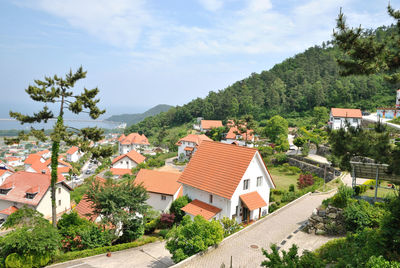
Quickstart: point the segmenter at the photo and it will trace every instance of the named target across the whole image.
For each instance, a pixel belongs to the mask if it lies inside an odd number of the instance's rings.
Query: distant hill
[[[110,121],[127,123],[127,125],[130,125],[138,123],[145,119],[147,117],[156,115],[162,112],[165,112],[174,106],[172,106],[164,104],[160,104],[143,113],[131,114],[114,115],[106,119],[106,120]]]

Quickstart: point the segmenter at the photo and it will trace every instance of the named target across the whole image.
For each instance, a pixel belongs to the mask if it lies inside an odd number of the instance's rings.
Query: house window
[[[209,203],[213,203],[213,195],[210,194],[209,199]]]
[[[58,203],[59,206],[61,206],[61,200],[59,200]]]
[[[243,190],[247,190],[249,187],[249,181],[251,180],[247,179],[245,181],[244,179],[243,186]]]
[[[58,188],[58,193],[61,194],[61,188]]]
[[[161,200],[166,200],[166,196],[165,195],[161,195]]]
[[[128,165],[128,161],[126,161],[126,165]]]
[[[35,197],[37,193],[26,193],[26,198],[29,199],[34,199],[34,197]]]
[[[358,120],[354,118],[353,121],[353,123],[357,123],[358,121]]]
[[[10,188],[8,189],[0,189],[0,194],[7,195],[7,193],[12,189]]]
[[[123,164],[123,161],[119,162],[122,164]]]
[[[257,187],[262,185],[262,176],[258,176],[260,177],[257,177]]]

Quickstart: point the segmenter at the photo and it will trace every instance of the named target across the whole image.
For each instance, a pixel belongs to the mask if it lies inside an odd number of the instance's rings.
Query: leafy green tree
[[[171,213],[175,215],[174,221],[176,222],[174,223],[179,223],[183,218],[185,216],[185,212],[180,209],[182,208],[192,201],[189,197],[185,195],[178,198],[171,203],[171,206],[169,210],[170,212]]]
[[[223,217],[220,221],[223,227],[224,231],[224,237],[227,237],[232,234],[237,232],[243,228],[241,225],[239,225],[235,219],[231,219],[227,217]]]
[[[165,247],[171,252],[173,261],[177,263],[201,251],[205,250],[210,246],[215,245],[222,241],[224,235],[224,231],[220,223],[216,220],[208,221],[201,216],[195,216],[193,222],[190,217],[191,216],[186,215],[179,226],[173,227],[167,236],[168,240]]]
[[[93,201],[93,213],[101,216],[101,222],[107,226],[112,226],[114,232],[115,238],[119,237],[122,233],[122,240],[132,240],[142,235],[144,231],[142,218],[136,214],[144,215],[149,207],[146,203],[148,196],[146,189],[141,185],[134,184],[131,180],[126,182],[118,183],[112,180],[107,180],[107,183],[102,183],[97,180],[96,179],[86,193],[88,200]]]
[[[317,126],[321,124],[325,124],[328,122],[329,118],[329,112],[327,108],[325,107],[314,107],[313,112],[313,123],[317,125]]]
[[[96,128],[88,128],[78,129],[64,125],[64,111],[68,110],[75,114],[86,112],[92,119],[96,119],[101,115],[105,113],[105,110],[100,110],[97,106],[99,99],[95,99],[99,91],[97,88],[89,90],[85,88],[81,94],[76,94],[73,90],[76,82],[86,77],[86,73],[81,67],[74,73],[71,71],[63,78],[54,75],[54,77],[45,77],[44,80],[35,80],[33,85],[29,85],[25,91],[33,101],[44,103],[43,109],[32,115],[25,115],[18,112],[14,112],[10,111],[10,117],[14,118],[22,124],[29,123],[46,123],[51,119],[57,119],[52,132],[50,134],[50,138],[52,142],[51,171],[51,182],[52,218],[53,226],[56,226],[57,219],[56,214],[56,189],[55,185],[58,179],[57,172],[60,142],[64,141],[69,145],[79,145],[82,151],[90,151],[90,141],[98,141],[102,139],[103,130]],[[32,127],[30,133],[20,132],[18,138],[6,139],[7,144],[17,143],[21,140],[27,140],[29,136],[33,136],[41,141],[45,141],[47,138],[43,129],[39,130]],[[102,151],[97,147],[93,153],[94,158],[103,155],[107,155],[108,151]],[[58,109],[54,112],[49,108],[48,104],[57,104]]]
[[[287,140],[288,130],[288,124],[287,120],[282,117],[278,115],[276,115],[267,121],[267,124],[264,130],[265,134],[269,137],[272,142],[275,143],[280,140],[282,136],[285,136]]]

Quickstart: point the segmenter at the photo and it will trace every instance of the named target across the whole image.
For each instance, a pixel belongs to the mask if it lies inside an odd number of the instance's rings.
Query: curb
[[[245,231],[247,231],[253,228],[267,219],[269,219],[277,214],[290,207],[302,199],[308,196],[311,196],[312,194],[313,193],[309,192],[305,194],[289,203],[275,211],[269,214],[263,218],[258,220],[252,224],[245,228],[227,237],[221,241],[218,245],[210,246],[207,250],[203,251],[191,256],[188,258],[170,267],[176,268],[179,267],[190,267],[184,265],[188,265],[190,261],[197,257],[202,256],[216,249],[220,246],[227,242],[227,241]],[[333,189],[327,192],[318,193],[317,195],[329,194],[332,192],[337,190],[338,189]]]

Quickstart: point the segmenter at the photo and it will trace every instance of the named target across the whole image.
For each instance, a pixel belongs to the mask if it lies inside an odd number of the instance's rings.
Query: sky
[[[55,74],[62,75],[81,66],[88,71],[87,78],[76,85],[76,89],[99,87],[100,107],[107,110],[106,117],[116,114],[142,112],[158,104],[182,105],[198,97],[205,97],[209,91],[221,90],[255,72],[259,73],[310,47],[331,39],[337,16],[341,7],[350,25],[371,28],[394,23],[386,13],[387,1],[341,0],[151,0],[0,0],[0,117],[7,117],[9,110],[31,112],[40,107],[32,104],[24,89],[36,79]],[[400,8],[400,0],[390,1],[393,8]]]

